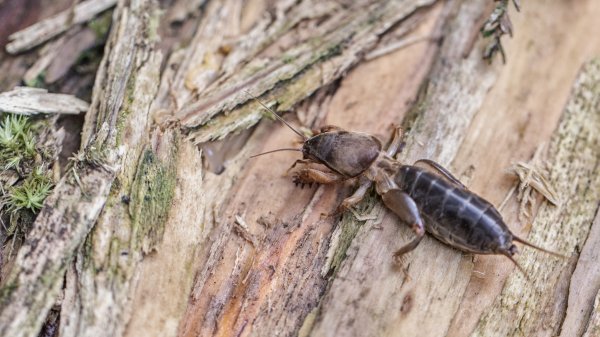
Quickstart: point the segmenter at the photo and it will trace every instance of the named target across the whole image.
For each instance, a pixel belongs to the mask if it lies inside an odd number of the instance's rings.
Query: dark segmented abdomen
[[[426,226],[426,230],[441,241],[464,251],[478,253],[493,253],[496,248],[501,247],[506,243],[512,241],[512,236],[497,210],[491,204],[475,194],[456,185],[442,177],[415,166],[402,166],[395,178],[396,184],[416,202]]]

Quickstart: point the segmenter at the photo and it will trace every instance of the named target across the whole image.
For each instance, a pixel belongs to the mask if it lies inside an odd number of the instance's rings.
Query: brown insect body
[[[494,206],[474,193],[454,184],[443,178],[417,166],[404,165],[400,167],[394,179],[399,188],[407,193],[415,202],[424,221],[426,230],[440,241],[466,252],[481,254],[495,254],[512,255],[517,251],[517,247],[512,243],[513,236]]]
[[[345,131],[328,131],[316,135],[306,140],[303,145],[302,151],[305,159],[320,163],[326,166],[333,171],[347,178],[353,178],[361,174],[368,169],[380,154],[382,146],[379,140],[371,135],[360,133],[352,133]]]
[[[563,256],[536,246],[514,235],[509,229],[493,205],[469,190],[447,170],[440,165],[430,160],[424,159],[418,161],[413,165],[404,165],[393,159],[401,144],[401,130],[396,128],[392,141],[386,151],[382,151],[381,141],[368,134],[347,131],[332,126],[322,127],[321,132],[310,138],[304,136],[272,111],[271,112],[279,119],[304,139],[302,150],[304,159],[296,161],[292,166],[303,165],[294,172],[294,182],[301,185],[314,183],[325,184],[338,183],[353,179],[358,183],[358,187],[352,196],[345,198],[340,207],[343,211],[360,202],[373,183],[387,208],[394,212],[404,222],[408,224],[416,235],[414,239],[393,254],[398,257],[414,249],[422,239],[426,230],[440,241],[465,252],[481,254],[501,254],[506,256],[526,275],[512,256],[519,251],[512,241],[517,241],[534,248],[558,256]],[[421,167],[424,163],[429,169]],[[328,170],[324,169],[319,165],[324,165]]]

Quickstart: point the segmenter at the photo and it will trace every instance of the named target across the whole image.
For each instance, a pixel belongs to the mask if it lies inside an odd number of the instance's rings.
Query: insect
[[[393,255],[398,258],[416,248],[427,231],[443,243],[465,252],[480,254],[501,254],[509,258],[527,278],[526,273],[513,257],[518,251],[515,241],[553,255],[562,256],[530,243],[511,232],[494,206],[468,189],[446,169],[434,161],[422,159],[410,166],[393,159],[401,144],[402,133],[400,128],[395,129],[392,141],[385,151],[377,138],[369,134],[347,131],[334,126],[326,126],[310,138],[305,136],[259,101],[259,103],[303,139],[302,149],[280,149],[263,153],[292,150],[302,152],[303,158],[296,161],[290,169],[300,166],[294,171],[294,182],[298,184],[333,184],[351,180],[356,181],[358,186],[354,193],[343,200],[338,210],[343,211],[359,203],[373,184],[386,206],[411,228],[415,235],[414,239],[397,250]]]

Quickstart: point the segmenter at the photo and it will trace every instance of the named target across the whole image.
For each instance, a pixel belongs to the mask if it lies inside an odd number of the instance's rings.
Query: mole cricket
[[[411,228],[415,235],[414,239],[397,250],[394,254],[395,260],[416,248],[426,232],[447,245],[467,253],[484,254],[500,254],[508,257],[528,280],[528,275],[512,256],[519,252],[514,242],[518,242],[549,254],[560,257],[564,256],[537,246],[513,234],[503,220],[501,215],[492,204],[471,191],[446,169],[432,160],[422,159],[411,165],[402,164],[394,158],[401,144],[402,133],[400,128],[395,129],[390,146],[384,151],[381,142],[374,136],[364,133],[347,131],[334,126],[326,126],[310,137],[305,136],[255,97],[254,99],[263,107],[303,139],[302,149],[279,149],[259,154],[252,157],[279,151],[301,151],[304,157],[295,161],[290,169],[301,166],[294,171],[294,183],[299,184],[334,184],[354,179],[358,187],[352,195],[344,199],[337,211],[346,210],[360,202],[373,184],[386,207],[394,213]]]

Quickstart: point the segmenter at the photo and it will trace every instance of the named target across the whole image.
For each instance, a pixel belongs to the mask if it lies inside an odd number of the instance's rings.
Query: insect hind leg
[[[429,167],[433,169],[439,174],[441,175],[449,181],[459,187],[463,189],[467,190],[467,187],[458,180],[455,176],[451,174],[448,170],[438,163],[432,160],[426,159],[421,159],[416,161],[413,165],[418,166],[420,165],[418,164],[425,164]]]
[[[391,189],[384,194],[382,198],[386,206],[396,214],[403,221],[409,224],[416,236],[410,242],[403,246],[394,253],[394,257],[396,261],[399,261],[403,255],[415,249],[423,238],[425,233],[425,227],[417,206],[414,200],[406,193],[398,189]]]

